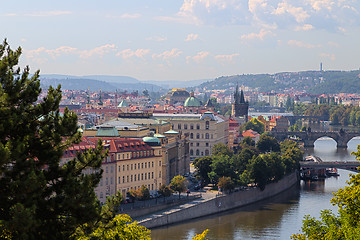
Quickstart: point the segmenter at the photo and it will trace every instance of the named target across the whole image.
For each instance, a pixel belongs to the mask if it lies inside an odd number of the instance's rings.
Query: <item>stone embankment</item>
[[[229,194],[225,194],[218,196],[214,196],[207,199],[198,199],[186,204],[175,207],[166,211],[157,213],[136,219],[139,223],[139,224],[148,228],[153,228],[181,222],[192,219],[201,217],[226,211],[232,209],[245,206],[274,196],[290,188],[299,182],[299,175],[297,171],[288,175],[276,183],[271,183],[267,185],[264,191],[261,191],[257,188],[253,188],[236,192]]]

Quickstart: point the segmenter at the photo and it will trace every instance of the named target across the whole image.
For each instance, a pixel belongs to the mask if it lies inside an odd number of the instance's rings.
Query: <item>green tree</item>
[[[150,199],[150,192],[148,188],[144,185],[143,185],[138,189],[136,191],[136,195],[139,200],[146,200]]]
[[[196,158],[193,163],[196,170],[197,177],[201,179],[205,184],[209,183],[210,180],[208,176],[208,173],[212,171],[211,167],[212,159],[210,156],[206,156],[201,158]]]
[[[158,192],[159,195],[164,197],[164,201],[166,196],[167,197],[168,197],[172,195],[172,191],[170,187],[168,185],[162,184],[159,189]]]
[[[248,136],[246,137],[242,140],[240,144],[243,145],[251,146],[255,146],[255,141],[250,137]]]
[[[13,239],[69,239],[77,227],[85,223],[92,224],[100,218],[100,204],[96,197],[94,189],[101,179],[102,172],[100,168],[104,153],[101,145],[82,154],[78,152],[77,157],[62,164],[60,160],[65,150],[74,144],[79,143],[81,136],[77,129],[77,119],[76,114],[67,110],[61,115],[59,111],[59,105],[61,98],[60,86],[56,89],[49,87],[47,95],[37,102],[41,92],[39,76],[39,70],[32,76],[28,66],[22,70],[17,66],[21,52],[21,47],[14,51],[9,46],[6,40],[0,46],[0,164],[0,228],[11,234]],[[84,174],[85,169],[92,169],[92,174]]]
[[[232,191],[230,190],[234,189],[234,184],[233,180],[229,177],[228,177],[222,176],[224,177],[219,178],[218,184],[217,184],[219,188],[226,192],[227,191]]]
[[[244,130],[248,130],[250,129],[259,133],[260,134],[264,133],[265,129],[265,127],[263,123],[256,118],[253,118],[245,124],[243,128]]]
[[[209,177],[211,182],[217,184],[220,177],[227,177],[234,178],[235,176],[234,165],[232,159],[227,155],[216,155],[218,156],[213,156],[213,161],[211,165],[212,172],[209,173]]]
[[[229,149],[230,148],[226,145],[222,143],[219,143],[215,144],[212,150],[212,154],[213,156],[218,155],[224,155],[231,156],[233,155],[233,151]]]
[[[179,199],[182,192],[185,192],[186,188],[186,182],[185,184],[186,179],[183,176],[179,175],[177,176],[176,176],[171,180],[170,187],[172,190],[179,193]]]
[[[266,162],[262,155],[259,156],[253,159],[250,168],[250,175],[251,177],[260,189],[260,190],[264,190],[269,177],[269,170]]]
[[[360,200],[359,196],[360,188],[360,173],[354,175],[353,174],[348,182],[349,185],[335,193],[331,201],[333,204],[338,206],[338,214],[334,214],[329,210],[323,210],[321,213],[320,220],[316,220],[316,219],[307,215],[303,221],[302,233],[293,235],[291,239],[328,239],[332,240],[339,239],[359,239],[360,223]],[[357,152],[353,153],[359,162],[360,158],[360,146],[357,147]]]
[[[256,146],[259,150],[259,151],[264,153],[267,152],[279,152],[280,150],[280,146],[278,142],[274,137],[264,134],[263,133],[260,137],[259,141],[257,142]]]

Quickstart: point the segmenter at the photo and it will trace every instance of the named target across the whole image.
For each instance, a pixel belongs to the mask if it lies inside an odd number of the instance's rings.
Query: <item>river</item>
[[[345,186],[346,182],[349,178],[349,171],[339,170],[340,176],[314,182],[307,182],[301,181],[299,185],[271,199],[223,213],[189,221],[183,223],[155,229],[152,229],[152,239],[167,240],[186,240],[191,239],[195,234],[200,233],[205,229],[209,229],[208,239],[220,239],[224,240],[237,239],[289,239],[292,234],[297,233],[301,230],[303,217],[308,214],[318,218],[322,209],[331,209],[336,212],[336,208],[330,204],[332,193]],[[348,143],[348,149],[337,150],[335,141],[329,138],[321,138],[315,142],[315,149],[306,149],[305,154],[312,154],[318,156],[324,161],[352,161],[356,158],[349,153],[356,151],[357,145],[360,144],[360,138],[355,138]]]

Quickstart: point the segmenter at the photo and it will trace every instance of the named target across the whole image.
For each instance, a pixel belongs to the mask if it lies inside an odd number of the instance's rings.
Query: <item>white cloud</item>
[[[193,41],[197,39],[198,39],[198,34],[196,34],[190,33],[192,34],[188,34],[186,39],[184,40],[187,41]]]
[[[105,44],[107,45],[100,46],[93,49],[88,50],[84,50],[80,52],[80,57],[83,58],[88,58],[94,56],[94,55],[101,56],[110,52],[115,51],[116,51],[116,47],[115,44]]]
[[[142,15],[137,13],[133,14],[129,14],[125,13],[127,14],[123,14],[119,17],[123,18],[134,19],[142,17],[140,16]]]
[[[336,59],[335,54],[324,53],[320,53],[319,56],[321,57],[328,58],[333,61],[337,60]]]
[[[152,57],[154,59],[159,59],[168,60],[170,59],[179,57],[182,53],[183,52],[176,48],[171,49],[173,50],[167,51],[162,52],[164,53],[157,54],[153,54]]]
[[[240,54],[238,53],[232,53],[234,54],[224,55],[216,55],[214,58],[219,61],[224,62],[232,62],[235,57],[240,56]]]
[[[38,17],[49,17],[53,16],[68,15],[72,13],[69,11],[44,11],[42,12],[37,12],[29,13],[25,14],[25,16]]]
[[[133,51],[130,49],[126,49],[117,53],[116,56],[120,56],[124,59],[127,59],[133,57],[137,57],[143,59],[145,59],[145,56],[151,51],[148,49],[138,49],[134,51]]]
[[[149,37],[144,40],[152,41],[156,41],[159,42],[166,41],[167,39],[167,37],[163,36],[151,36],[153,37]]]
[[[8,17],[18,16],[17,15],[16,13],[6,13],[8,14],[4,14],[3,16]]]
[[[45,50],[46,54],[47,53],[54,58],[57,57],[58,57],[64,54],[68,54],[77,53],[78,51],[78,49],[67,46],[61,46],[61,47],[54,49],[49,50]]]
[[[307,43],[305,43],[301,41],[293,40],[289,40],[288,43],[289,46],[293,46],[303,48],[318,48],[322,46],[320,45],[315,45]]]
[[[277,7],[273,12],[273,14],[278,15],[280,15],[289,14],[295,18],[296,22],[301,23],[306,22],[304,21],[310,17],[310,15],[301,7],[296,7],[292,5],[287,2],[280,2]]]
[[[193,56],[187,56],[186,58],[186,62],[189,63],[190,61],[191,60],[197,63],[199,63],[204,60],[204,59],[210,55],[210,52],[204,51],[200,51],[202,52],[198,52],[197,55]]]
[[[332,11],[333,7],[337,4],[335,1],[329,0],[308,0],[309,3],[314,10],[319,11],[325,9],[329,11]]]
[[[295,31],[306,31],[314,29],[314,27],[310,24],[305,24],[301,26],[297,26],[295,29]]]
[[[240,37],[243,40],[251,40],[255,39],[264,40],[265,36],[270,35],[274,35],[271,31],[263,29],[262,29],[258,32],[260,33],[253,33],[245,34]]]

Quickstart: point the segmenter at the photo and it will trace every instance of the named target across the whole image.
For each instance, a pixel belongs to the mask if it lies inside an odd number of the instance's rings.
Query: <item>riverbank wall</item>
[[[163,226],[201,217],[218,213],[245,206],[274,196],[286,190],[299,183],[300,178],[298,172],[295,172],[286,176],[278,182],[268,184],[263,191],[257,188],[221,195],[215,198],[200,202],[198,204],[183,208],[173,212],[139,222],[139,224],[148,228],[153,228]]]

